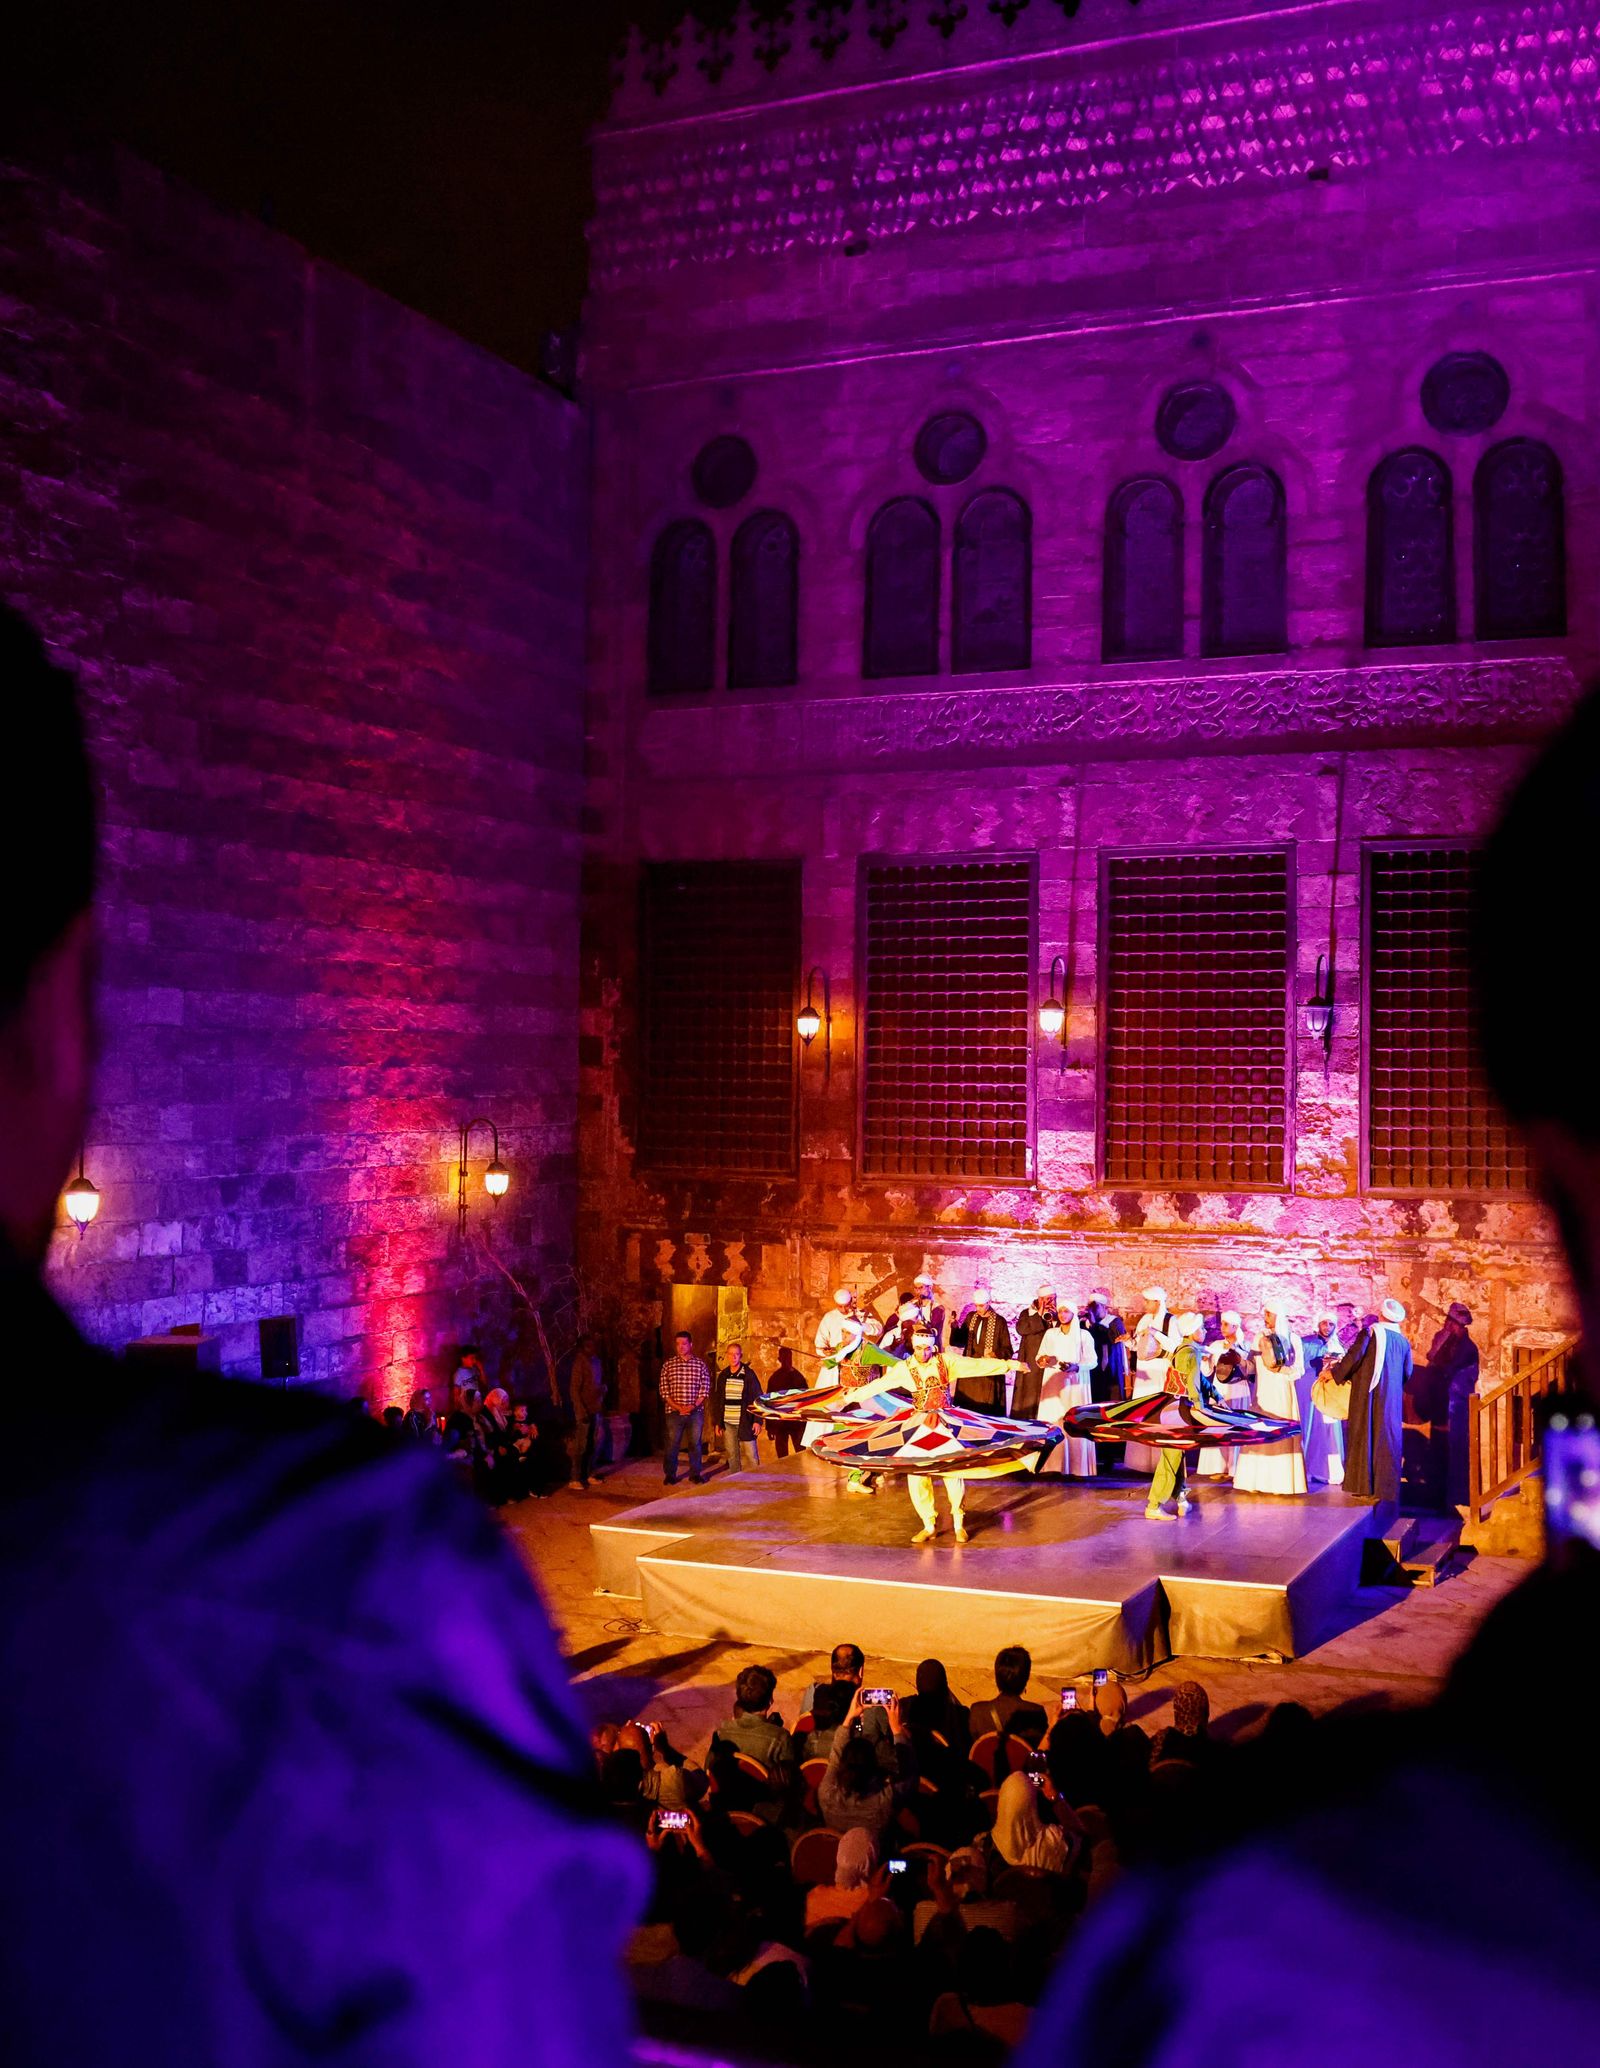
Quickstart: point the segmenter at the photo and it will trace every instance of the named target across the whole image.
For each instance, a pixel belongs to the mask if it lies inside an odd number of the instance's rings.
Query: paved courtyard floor
[[[678,1748],[697,1755],[731,1707],[731,1683],[744,1665],[762,1662],[778,1675],[778,1711],[792,1723],[805,1688],[827,1668],[826,1655],[673,1637],[650,1628],[638,1603],[596,1595],[589,1523],[656,1497],[662,1488],[659,1460],[635,1459],[581,1490],[521,1504],[507,1512],[507,1530],[536,1576],[562,1640],[582,1707],[591,1722],[646,1715],[663,1721]],[[1128,1683],[1131,1717],[1148,1727],[1170,1721],[1172,1689],[1183,1680],[1199,1680],[1210,1693],[1214,1728],[1225,1737],[1245,1732],[1277,1701],[1296,1700],[1316,1712],[1417,1704],[1431,1697],[1486,1612],[1531,1570],[1525,1559],[1477,1556],[1436,1588],[1363,1589],[1352,1605],[1347,1627],[1300,1660],[1282,1664],[1184,1659],[1169,1662]],[[965,1702],[994,1693],[986,1676],[951,1672],[953,1690]],[[910,1690],[911,1669],[884,1665],[882,1681]]]

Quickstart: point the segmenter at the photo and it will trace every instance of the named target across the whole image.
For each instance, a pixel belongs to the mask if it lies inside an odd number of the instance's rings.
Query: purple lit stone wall
[[[1078,1298],[1102,1280],[1125,1302],[1154,1277],[1183,1302],[1213,1291],[1245,1308],[1273,1289],[1357,1306],[1398,1291],[1425,1342],[1452,1298],[1470,1300],[1491,1371],[1513,1346],[1557,1339],[1572,1319],[1551,1226],[1530,1198],[1385,1198],[1361,1189],[1361,865],[1368,844],[1473,837],[1600,656],[1596,317],[1600,312],[1600,7],[1483,6],[1461,21],[1407,0],[1232,9],[1225,28],[1199,0],[1086,0],[1073,19],[1037,5],[1009,23],[976,7],[943,34],[920,3],[885,49],[867,28],[897,10],[825,10],[849,35],[830,53],[797,28],[770,64],[747,14],[725,43],[637,44],[597,154],[596,282],[586,340],[596,439],[579,1239],[588,1267],[648,1317],[669,1282],[724,1281],[747,1289],[754,1335],[802,1344],[841,1277],[871,1286],[930,1262],[959,1299],[981,1273],[1018,1306],[1045,1276]],[[1295,1044],[1292,1187],[1261,1195],[1108,1190],[1096,1172],[1099,859],[1108,851],[1234,842],[1290,847],[1300,999],[1337,913],[1340,1014],[1330,1067],[1303,1031]],[[1040,972],[1075,943],[1067,1070],[1043,1040],[1036,1055],[1037,1183],[1014,1190],[873,1184],[854,1170],[856,885],[861,855],[1038,851]],[[793,1184],[653,1183],[635,1169],[632,1137],[637,866],[645,859],[804,857],[804,963],[832,972],[835,1017],[831,1084],[813,1053],[802,1058],[800,1177]],[[1022,673],[950,676],[874,684],[860,674],[865,528],[889,496],[927,495],[944,520],[985,484],[1017,490],[1033,509],[1033,666]],[[671,518],[705,516],[725,559],[738,520],[770,505],[800,528],[799,684],[790,689],[648,699],[643,673],[649,545]],[[1566,469],[1567,636],[1482,645],[1473,639],[1471,475],[1486,447],[1518,434],[1548,441]],[[1385,453],[1420,443],[1452,469],[1460,638],[1449,645],[1368,651],[1362,643],[1367,479]],[[1288,653],[1256,661],[1200,657],[1200,503],[1214,473],[1247,459],[1277,471],[1288,501]],[[1186,511],[1183,658],[1101,662],[1103,513],[1117,483],[1153,471],[1178,484]],[[1510,375],[1510,404],[1489,432],[1445,437],[1421,413],[1422,376],[1453,351],[1491,352]],[[1164,391],[1193,378],[1225,386],[1239,422],[1214,459],[1174,461],[1153,433]],[[948,407],[981,419],[989,453],[962,488],[929,490],[911,460],[918,426]],[[748,438],[760,467],[751,495],[728,513],[698,510],[687,476],[695,452],[722,431]]]
[[[105,792],[100,1078],[86,1151],[105,1205],[86,1237],[57,1243],[53,1283],[92,1334],[109,1344],[184,1323],[218,1334],[228,1371],[255,1372],[261,1316],[298,1316],[302,1377],[396,1399],[464,1332],[503,1310],[504,1284],[490,1262],[453,1254],[455,1129],[477,1111],[496,1119],[514,1187],[491,1221],[480,1186],[488,1136],[473,1144],[474,1220],[517,1274],[548,1280],[571,1264],[586,438],[579,412],[556,396],[252,223],[225,215],[141,165],[121,158],[64,172],[6,165],[0,268],[0,589],[31,616],[81,679]]]

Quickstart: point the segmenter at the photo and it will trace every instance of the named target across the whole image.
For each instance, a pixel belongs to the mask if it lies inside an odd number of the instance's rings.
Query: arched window
[[[1027,505],[1011,491],[989,488],[974,496],[957,519],[954,547],[951,664],[953,673],[1028,668],[1031,660],[1031,516]]]
[[[1475,637],[1486,640],[1563,635],[1566,629],[1566,592],[1563,481],[1559,460],[1546,444],[1517,437],[1493,446],[1480,460],[1474,480]]]
[[[731,545],[728,686],[734,689],[777,687],[794,684],[797,676],[797,603],[799,538],[793,522],[780,511],[765,510],[754,513],[739,526]]]
[[[658,537],[651,558],[648,642],[648,686],[653,693],[705,692],[713,688],[716,596],[715,546],[710,528],[699,520],[687,519],[670,523]]]
[[[1241,655],[1284,651],[1287,646],[1286,589],[1286,523],[1283,487],[1274,473],[1258,464],[1245,464],[1223,471],[1211,484],[1204,506],[1202,573],[1202,651],[1210,655]]]
[[[1387,455],[1370,474],[1367,493],[1367,548],[1365,640],[1368,647],[1448,642],[1457,636],[1451,476],[1440,457],[1417,447]]]
[[[906,497],[889,502],[876,513],[868,530],[866,556],[866,595],[863,672],[868,679],[928,675],[938,672],[938,633],[940,582],[940,526],[935,510],[920,499]]]
[[[1114,491],[1107,506],[1104,548],[1103,597],[1103,658],[1108,660],[1174,657],[1182,653],[1183,623],[1183,518],[1181,497],[1172,484],[1157,476],[1127,481]]]

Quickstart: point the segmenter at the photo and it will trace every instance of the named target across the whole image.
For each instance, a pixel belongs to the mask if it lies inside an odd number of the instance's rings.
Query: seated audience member
[[[383,1409],[381,1419],[384,1427],[397,1433],[402,1433],[404,1422],[404,1411],[396,1405],[389,1405]]]
[[[838,1732],[844,1724],[850,1703],[850,1691],[840,1684],[829,1682],[818,1685],[813,1697],[811,1711],[813,1727],[796,1741],[799,1762],[828,1757]]]
[[[996,2043],[995,2059],[1021,2042],[1027,2027],[1029,2008],[1019,1997],[1011,1948],[1003,1934],[981,1925],[967,1932],[955,1952],[954,1987],[935,1998],[928,2023],[929,2036],[936,2041],[979,2034]],[[960,2058],[969,2061],[978,2057],[966,2050]]]
[[[877,1838],[864,1824],[845,1829],[837,1849],[834,1884],[809,1888],[806,1894],[804,1926],[806,1932],[853,1917],[868,1900],[887,1892],[888,1876],[879,1869]]]
[[[1071,1839],[1060,1823],[1044,1821],[1040,1804],[1041,1790],[1031,1775],[1012,1772],[1000,1785],[993,1829],[985,1838],[994,1855],[991,1865],[991,1877],[1011,1866],[1065,1875],[1071,1865],[1078,1834],[1075,1829]]]
[[[1130,1733],[1143,1740],[1146,1734],[1128,1719],[1128,1699],[1125,1687],[1119,1682],[1109,1680],[1093,1689],[1093,1712],[1097,1718],[1102,1735],[1108,1738]]]
[[[921,1661],[916,1670],[916,1693],[901,1702],[901,1714],[910,1731],[925,1771],[929,1765],[923,1747],[936,1755],[939,1748],[932,1743],[936,1732],[954,1756],[964,1760],[971,1741],[969,1710],[952,1695],[944,1663],[932,1658]]]
[[[990,1862],[984,1851],[973,1845],[955,1849],[944,1864],[933,1858],[927,1872],[928,1898],[918,1904],[914,1915],[914,1933],[919,1944],[930,1930],[938,1937],[978,1928],[994,1929],[1009,1941],[1020,1937],[1026,1925],[1021,1910],[1013,1899],[995,1899],[989,1895]]]
[[[852,1642],[835,1645],[830,1660],[830,1682],[844,1691],[847,1702],[863,1686],[866,1668],[865,1653]],[[854,1734],[865,1737],[881,1748],[887,1747],[890,1736],[888,1719],[882,1708],[876,1705],[868,1705],[859,1709],[852,1727]],[[819,1689],[829,1683],[814,1682],[807,1691],[803,1708],[815,1716],[815,1701]]]
[[[1031,1656],[1022,1646],[1007,1646],[995,1658],[994,1675],[997,1692],[994,1698],[973,1703],[968,1716],[973,1740],[992,1732],[1005,1736],[1018,1736],[1037,1747],[1045,1736],[1049,1721],[1044,1707],[1024,1699],[1031,1672]]]
[[[426,1389],[419,1389],[410,1396],[409,1406],[402,1423],[403,1431],[407,1438],[433,1446],[440,1445],[442,1434],[432,1408],[431,1393]]]
[[[913,1771],[910,1738],[900,1719],[898,1702],[892,1705],[889,1716],[895,1754],[903,1755],[893,1770],[885,1767],[871,1741],[853,1734],[850,1727],[862,1713],[859,1690],[853,1697],[843,1725],[836,1734],[829,1754],[827,1771],[819,1784],[818,1799],[824,1822],[832,1829],[843,1832],[860,1826],[880,1836],[892,1822],[898,1808],[900,1787]]]
[[[1199,1683],[1191,1681],[1180,1684],[1173,1692],[1173,1723],[1158,1733],[1151,1746],[1150,1761],[1152,1765],[1162,1761],[1179,1760],[1198,1765],[1206,1759],[1212,1748],[1209,1736],[1209,1696]]]
[[[793,1788],[796,1774],[795,1748],[791,1735],[771,1709],[777,1680],[768,1667],[753,1666],[742,1669],[736,1681],[733,1717],[716,1728],[713,1742],[757,1761],[767,1769],[771,1792],[767,1801],[755,1805],[759,1813],[776,1819]]]
[[[664,1727],[657,1723],[634,1726],[645,1740],[644,1754],[645,1766],[642,1792],[644,1799],[661,1807],[682,1808],[691,1806],[704,1790],[705,1778],[703,1771],[672,1746]]]

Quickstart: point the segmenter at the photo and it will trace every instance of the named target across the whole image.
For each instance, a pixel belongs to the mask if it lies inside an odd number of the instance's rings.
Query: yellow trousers
[[[937,1510],[934,1478],[926,1475],[909,1475],[907,1483],[911,1502],[923,1527],[929,1530],[937,1529]],[[961,1529],[964,1525],[964,1502],[965,1480],[958,1476],[942,1475],[939,1482],[945,1488],[950,1509],[953,1529]]]

